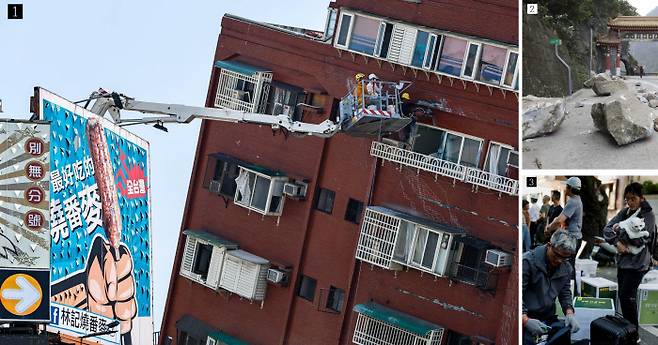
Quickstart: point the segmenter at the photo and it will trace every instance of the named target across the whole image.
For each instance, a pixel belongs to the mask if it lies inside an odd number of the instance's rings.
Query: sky
[[[646,15],[652,10],[658,6],[658,3],[654,0],[627,0],[629,3],[637,9],[638,14],[642,15]]]
[[[329,0],[306,0],[200,1],[188,2],[164,0],[130,1],[124,0],[102,1],[48,1],[26,0],[11,2],[24,4],[24,20],[6,20],[6,1],[0,5],[0,87],[4,113],[0,113],[0,118],[29,119],[29,99],[35,86],[41,86],[71,101],[83,100],[100,87],[126,94],[139,100],[200,106],[204,105],[222,16],[227,13],[259,21],[323,30]],[[168,133],[143,125],[126,128],[150,142],[154,299],[154,317],[155,331],[160,326],[189,183],[200,124],[199,120],[188,124],[168,124]]]

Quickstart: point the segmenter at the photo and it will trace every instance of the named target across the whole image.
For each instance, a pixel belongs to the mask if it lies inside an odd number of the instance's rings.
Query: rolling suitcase
[[[602,345],[633,345],[637,344],[638,336],[638,331],[636,327],[627,320],[617,316],[612,316],[608,315],[592,321],[590,328],[590,340],[591,344]]]

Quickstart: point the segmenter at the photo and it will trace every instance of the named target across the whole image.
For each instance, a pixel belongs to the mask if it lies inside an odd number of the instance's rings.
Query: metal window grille
[[[268,72],[258,72],[251,75],[247,75],[224,69],[220,71],[215,101],[215,107],[225,108],[250,112],[263,112],[267,95],[269,91],[269,86],[272,80],[272,73]],[[244,85],[247,83],[251,84],[246,96],[240,85]]]
[[[440,345],[443,334],[443,329],[431,331],[424,335],[415,334],[387,323],[369,317],[363,314],[358,314],[355,330],[352,341],[356,344],[361,345]]]
[[[421,170],[455,179],[478,186],[482,186],[496,191],[512,195],[518,195],[518,181],[507,177],[494,174],[478,169],[472,168],[445,160],[396,147],[382,142],[373,141],[370,154],[375,157]]]
[[[369,207],[366,211],[361,229],[359,240],[356,253],[356,258],[380,267],[388,269],[392,269],[394,251],[401,221],[399,218],[372,210]]]

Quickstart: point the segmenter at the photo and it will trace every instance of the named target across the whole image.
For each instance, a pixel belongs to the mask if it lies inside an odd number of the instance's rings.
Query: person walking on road
[[[644,73],[644,66],[642,65],[639,66],[639,71],[640,77],[642,80]]]
[[[531,203],[529,211],[531,223],[530,224],[531,246],[533,249],[536,245],[535,240],[538,222],[540,215],[540,207],[538,204],[538,197],[531,197]]]

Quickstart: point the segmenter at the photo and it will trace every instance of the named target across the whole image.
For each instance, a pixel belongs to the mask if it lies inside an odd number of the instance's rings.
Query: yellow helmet
[[[355,76],[355,80],[359,81],[365,77],[365,74],[361,73],[357,73]]]
[[[405,92],[403,94],[402,92],[401,99],[406,101],[410,100],[410,97],[409,93]]]

